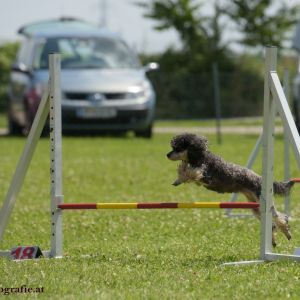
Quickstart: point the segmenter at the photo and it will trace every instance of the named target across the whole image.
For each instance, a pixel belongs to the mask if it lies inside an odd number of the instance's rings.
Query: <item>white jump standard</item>
[[[300,255],[292,255],[273,253],[271,241],[272,239],[272,217],[273,195],[273,180],[274,158],[274,138],[275,116],[275,112],[278,111],[284,125],[288,139],[293,148],[298,167],[300,170],[300,138],[296,127],[277,73],[276,71],[277,57],[277,47],[267,47],[266,50],[265,76],[264,81],[264,119],[262,139],[263,149],[262,191],[260,199],[261,223],[260,254],[260,259],[255,261],[249,261],[226,263],[225,265],[243,264],[260,263],[266,261],[273,261],[283,259],[287,259],[295,261],[300,261]]]
[[[35,149],[50,110],[50,162],[51,184],[51,230],[50,251],[43,251],[43,257],[61,258],[63,254],[62,216],[64,209],[155,209],[178,208],[227,208],[239,206],[249,209],[258,203],[222,203],[218,202],[172,203],[110,203],[87,203],[81,204],[63,203],[62,186],[62,144],[60,72],[60,58],[58,54],[51,54],[49,61],[50,68],[49,89],[44,94],[24,148],[0,212],[0,241],[2,241],[4,233],[13,209]],[[296,159],[300,169],[300,139],[283,91],[276,72],[276,60],[277,52],[276,48],[268,47],[266,51],[265,83],[264,92],[264,123],[262,139],[263,152],[262,194],[260,199],[261,221],[260,260],[234,263],[228,263],[224,265],[237,264],[245,264],[286,259],[300,261],[300,255],[290,255],[273,253],[271,244],[272,234],[272,216],[271,212],[273,205],[273,167],[274,155],[273,150],[275,110],[279,111],[290,143],[293,147]],[[0,251],[0,256],[11,257],[11,251]],[[17,251],[28,251],[28,247],[24,249],[17,249]]]
[[[7,194],[0,212],[0,242],[2,241],[5,230],[19,193],[38,141],[50,110],[50,145],[51,201],[51,247],[49,251],[43,251],[43,257],[62,257],[62,216],[61,211],[56,208],[61,203],[63,198],[62,193],[62,178],[61,129],[61,100],[60,77],[60,54],[51,54],[49,57],[49,77],[48,88],[44,93],[35,118],[30,131],[25,145],[9,187]],[[10,251],[0,251],[0,256],[10,257]]]
[[[285,127],[283,132],[284,138],[284,181],[290,181],[290,169],[289,144],[289,140],[287,135]],[[262,145],[263,134],[261,133],[248,159],[246,166],[247,168],[251,169],[258,155],[260,149]],[[240,218],[250,217],[254,217],[254,214],[249,214],[233,213],[231,208],[225,210],[225,215],[231,218],[235,217]],[[287,101],[289,98],[289,75],[287,70],[285,70],[284,79],[284,83],[283,87]],[[286,215],[291,216],[290,207],[290,195],[285,195],[284,204],[284,211]],[[230,198],[230,202],[236,202],[238,195],[237,193],[233,193]]]

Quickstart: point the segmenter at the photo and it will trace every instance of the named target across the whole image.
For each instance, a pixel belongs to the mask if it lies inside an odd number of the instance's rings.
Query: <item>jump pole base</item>
[[[263,259],[259,260],[247,261],[231,262],[223,263],[222,266],[226,266],[243,265],[248,265],[261,263],[268,262],[272,262],[282,260],[289,261],[300,262],[300,255],[296,255],[280,254],[269,252],[271,253],[265,253]]]
[[[221,264],[221,266],[235,266],[248,265],[257,264],[264,263],[267,261],[265,260],[253,260],[249,261],[245,261],[233,262],[229,262]]]

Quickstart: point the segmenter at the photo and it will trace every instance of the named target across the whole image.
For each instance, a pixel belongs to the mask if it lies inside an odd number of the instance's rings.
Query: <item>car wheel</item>
[[[135,131],[136,138],[137,137],[151,138],[152,136],[152,123],[150,126],[143,130],[139,130]]]
[[[34,117],[27,106],[26,105],[25,116],[25,126],[23,132],[26,135],[28,135],[30,131],[34,118]]]
[[[12,135],[22,135],[23,131],[22,125],[21,127],[17,122],[13,120],[12,116],[9,113],[8,116],[8,126],[9,134]]]

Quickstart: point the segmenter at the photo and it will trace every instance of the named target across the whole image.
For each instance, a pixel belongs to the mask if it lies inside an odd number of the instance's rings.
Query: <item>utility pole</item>
[[[105,0],[99,0],[99,27],[103,28],[106,27],[107,27],[107,1]]]
[[[216,125],[216,133],[218,145],[222,143],[221,128],[221,108],[220,91],[219,72],[217,63],[213,63],[212,67],[213,75],[214,95],[215,105]]]

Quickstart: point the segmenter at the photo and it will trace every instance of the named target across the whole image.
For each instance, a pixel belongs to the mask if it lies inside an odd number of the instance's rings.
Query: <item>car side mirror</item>
[[[23,73],[29,75],[31,75],[31,71],[27,68],[25,64],[21,63],[16,63],[12,65],[11,68],[12,71]]]
[[[145,72],[147,72],[154,71],[159,69],[159,64],[155,62],[152,62],[148,63],[148,64],[143,67],[145,68],[143,68]]]

